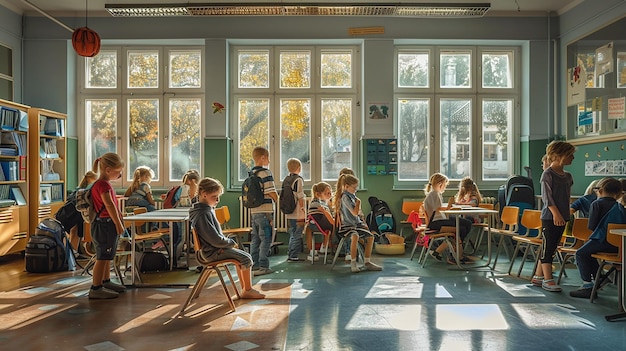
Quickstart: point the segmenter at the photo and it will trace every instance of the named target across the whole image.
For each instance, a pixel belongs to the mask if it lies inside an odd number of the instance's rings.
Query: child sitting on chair
[[[331,230],[335,220],[329,207],[328,203],[332,197],[332,193],[331,186],[325,182],[320,182],[313,185],[311,192],[312,198],[308,208],[309,218],[315,218],[318,225],[325,230]],[[320,230],[314,225],[310,223],[305,230],[305,234],[308,251],[314,255],[309,254],[307,260],[311,261],[319,259],[317,251],[312,246],[312,232]],[[325,235],[324,240],[322,244],[322,248],[328,249],[331,237],[330,235]],[[328,227],[324,226],[324,222]],[[325,222],[322,218],[326,219]]]
[[[144,207],[149,211],[153,211],[156,209],[150,185],[152,178],[154,178],[154,173],[148,166],[138,166],[134,172],[133,181],[124,194],[124,196],[128,198],[126,202],[126,206],[133,206]]]
[[[190,221],[198,236],[200,243],[201,251],[198,253],[205,262],[212,262],[227,259],[233,259],[238,261],[237,267],[237,271],[241,284],[243,292],[241,297],[245,299],[261,299],[266,296],[252,288],[252,277],[251,268],[253,264],[251,255],[244,251],[237,248],[235,241],[224,236],[219,223],[215,214],[215,209],[223,192],[223,187],[218,180],[210,178],[203,178],[198,185],[198,202],[193,205],[189,212]]]
[[[373,247],[374,237],[367,226],[359,216],[361,208],[361,200],[355,195],[358,187],[359,181],[355,176],[348,174],[341,175],[338,183],[342,185],[342,192],[338,191],[335,195],[334,202],[336,209],[336,215],[341,215],[341,226],[339,230],[339,235],[350,235],[352,240],[350,248],[351,262],[351,272],[356,273],[364,270],[375,271],[381,271],[383,268],[371,262],[370,258]],[[364,267],[357,267],[357,246],[360,239],[365,239]]]

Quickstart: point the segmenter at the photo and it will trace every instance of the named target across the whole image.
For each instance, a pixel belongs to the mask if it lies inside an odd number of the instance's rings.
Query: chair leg
[[[601,282],[601,275],[602,269],[604,265],[604,262],[601,262],[595,276],[594,277],[594,284],[590,297],[590,302],[593,303],[595,294],[597,294],[597,292]]]
[[[527,244],[522,257],[522,261],[521,262],[517,273],[517,277],[520,277],[521,275],[522,270],[529,252],[530,246],[531,245]]]
[[[312,231],[311,233],[311,249],[309,253],[309,254],[311,257],[311,263],[313,266],[315,259],[314,261],[315,245],[315,235]]]
[[[513,268],[514,263],[517,257],[521,244],[521,242],[518,242],[515,247],[513,254],[510,260],[509,268],[508,269],[507,274],[510,275]]]
[[[221,272],[219,266],[214,266],[213,268],[216,272],[218,276],[222,286],[224,293],[228,300],[231,309],[230,313],[236,311],[236,308],[233,301],[227,286],[224,280]],[[233,286],[236,286],[235,285],[233,281]],[[237,292],[237,296],[239,296],[238,292]],[[228,274],[230,277],[230,272]],[[236,292],[237,288],[235,287]]]
[[[411,253],[410,260],[412,261],[416,250],[418,246],[417,242],[415,242]]]
[[[336,251],[330,268],[332,271],[334,267],[337,259],[341,250],[343,250],[344,240],[345,242],[345,236],[343,236],[340,240]]]
[[[233,278],[231,273],[227,265],[224,265],[223,267],[226,272],[235,291],[236,296],[240,299],[241,299],[241,295],[239,289],[238,289],[234,279]]]
[[[184,312],[188,306],[191,302],[193,300],[199,296],[200,291],[208,279],[212,271],[212,270],[205,266],[204,266],[202,271],[196,282],[193,287],[185,302],[182,306],[180,312],[179,310],[178,316],[182,316]]]
[[[557,285],[559,285],[561,281],[565,271],[565,265],[568,260],[573,256],[569,254],[566,254],[562,257],[561,262],[561,266],[559,272],[559,274],[557,280]]]

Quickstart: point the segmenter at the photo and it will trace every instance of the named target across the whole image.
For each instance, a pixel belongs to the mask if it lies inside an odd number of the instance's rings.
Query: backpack
[[[396,233],[396,222],[388,204],[383,200],[381,200],[371,195],[368,199],[371,207],[371,211],[368,215],[366,219],[369,229],[379,234],[388,233]],[[384,237],[385,236],[381,236],[382,241]]]
[[[61,208],[57,211],[55,215],[55,219],[59,221],[64,228],[70,229],[77,225],[82,225],[83,219],[81,213],[76,210],[76,190],[68,196],[66,201]]]
[[[26,271],[34,273],[43,273],[67,270],[74,270],[76,265],[71,246],[68,239],[64,228],[60,222],[55,219],[50,218],[46,218],[39,223],[34,234],[30,237],[25,249],[25,257]]]
[[[104,208],[104,207],[96,212],[93,203],[91,192],[92,187],[91,186],[85,189],[78,189],[76,192],[76,200],[75,207],[77,211],[81,214],[85,222],[92,223],[97,218]]]
[[[163,253],[154,251],[142,251],[136,253],[135,257],[136,261],[136,266],[139,271],[143,273],[148,272],[163,272],[169,270],[169,262],[167,258]]]
[[[294,188],[294,184],[297,184],[297,181],[300,176],[295,174],[291,174],[286,176],[283,182],[282,186],[282,190],[279,197],[280,210],[285,214],[292,214],[295,210],[297,206],[297,203],[294,192],[298,190]]]
[[[258,168],[258,169],[250,171],[248,176],[242,185],[242,202],[245,207],[250,208],[255,208],[260,206],[264,203],[265,199],[263,184],[262,179],[256,174],[260,171],[265,169],[263,168]]]
[[[180,201],[176,199],[176,195],[181,187],[180,185],[176,185],[178,186],[173,186],[167,191],[165,200],[164,200],[163,204],[163,208],[167,209],[177,207],[178,201]]]

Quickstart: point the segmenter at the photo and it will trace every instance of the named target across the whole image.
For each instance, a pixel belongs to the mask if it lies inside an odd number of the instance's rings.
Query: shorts
[[[92,238],[96,251],[96,260],[111,260],[115,257],[119,235],[117,235],[117,231],[114,223],[111,218],[98,218],[92,223],[91,232]]]

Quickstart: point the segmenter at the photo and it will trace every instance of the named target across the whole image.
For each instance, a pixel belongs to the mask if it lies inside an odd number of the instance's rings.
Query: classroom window
[[[13,100],[13,50],[10,48],[1,44],[0,45],[0,99],[11,101]]]
[[[238,116],[231,125],[234,149],[234,168],[232,184],[241,184],[253,166],[252,151],[256,146],[265,146],[270,152],[270,167],[277,181],[288,175],[286,163],[289,158],[298,158],[302,163],[302,175],[306,182],[335,181],[342,167],[354,167],[356,155],[352,150],[357,141],[354,131],[357,124],[355,104],[357,100],[357,72],[356,47],[318,47],[312,46],[284,47],[251,47],[241,46],[232,48],[233,69],[230,74],[238,81],[231,92]]]
[[[95,158],[107,152],[117,152],[125,162],[125,172],[120,186],[128,186],[132,180],[134,169],[145,164],[155,172],[152,186],[167,186],[178,184],[188,169],[201,169],[201,135],[204,111],[204,99],[201,94],[203,85],[202,70],[203,66],[202,49],[195,47],[158,47],[142,48],[108,47],[102,49],[98,56],[82,59],[81,94],[84,134],[86,149],[81,157],[84,163],[84,171],[89,170]]]
[[[480,183],[495,181],[500,182],[515,172],[512,161],[516,144],[511,142],[513,135],[512,131],[519,113],[515,108],[519,96],[518,71],[516,64],[520,49],[512,47],[495,47],[413,46],[403,45],[396,47],[396,85],[395,89],[396,122],[395,127],[398,140],[398,167],[397,186],[420,186],[435,172],[444,173],[452,182],[468,176]],[[474,77],[478,77],[479,84],[474,84]]]

